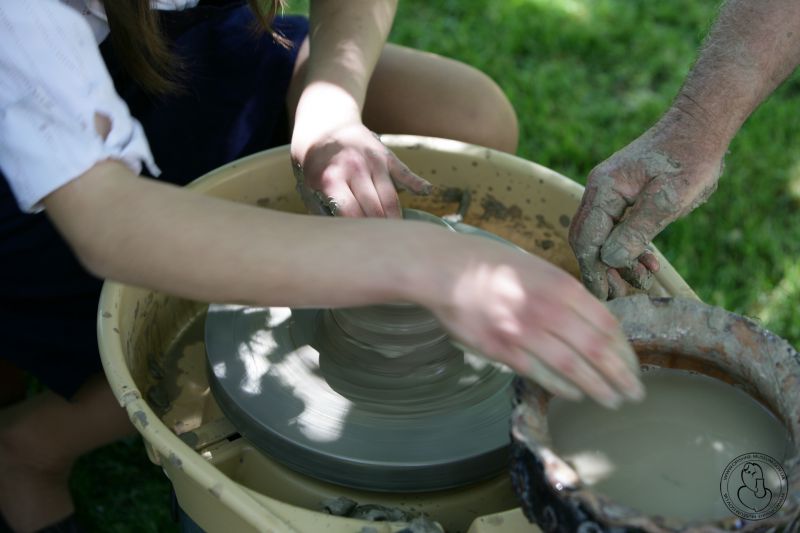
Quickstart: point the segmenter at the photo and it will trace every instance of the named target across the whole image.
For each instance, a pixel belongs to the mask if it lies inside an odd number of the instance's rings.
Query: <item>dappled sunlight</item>
[[[341,437],[347,420],[347,416],[352,407],[352,401],[334,392],[323,375],[313,371],[319,369],[319,352],[310,345],[299,346],[279,363],[273,365],[272,371],[283,387],[293,391],[294,395],[304,403],[305,408],[289,423],[296,426],[303,435],[313,442],[329,442],[337,440]]]
[[[694,444],[696,448],[701,449],[706,448],[716,454],[724,454],[727,458],[731,453],[731,448],[734,447],[733,443],[721,440],[712,435],[698,435],[694,440]]]
[[[270,368],[270,357],[284,349],[276,339],[273,330],[286,322],[292,315],[290,308],[271,308],[264,318],[264,327],[254,332],[248,341],[239,343],[237,351],[238,357],[243,366],[243,373],[240,388],[249,395],[259,395],[262,391],[262,380]],[[233,310],[244,315],[259,315],[264,314],[263,308],[247,308],[225,307],[225,311]],[[227,364],[223,361],[211,366],[215,376],[219,378],[225,378],[227,374]]]
[[[265,325],[269,328],[273,328],[278,326],[282,324],[292,317],[292,312],[290,308],[286,307],[274,307],[270,308],[270,312],[265,320]]]
[[[261,385],[262,379],[269,369],[269,363],[267,357],[272,354],[278,346],[271,331],[266,331],[262,330],[255,333],[249,342],[244,342],[239,345],[238,356],[244,367],[244,374],[242,379],[241,388],[244,392],[253,395],[257,395],[261,393]]]
[[[510,4],[515,5],[527,5],[554,11],[573,18],[577,21],[584,22],[589,21],[591,13],[589,5],[593,0],[511,0]]]
[[[224,379],[227,375],[227,365],[224,361],[213,365],[212,370],[215,376],[220,379]]]
[[[330,442],[338,440],[342,436],[351,407],[351,402],[335,393],[319,371],[319,352],[304,340],[302,332],[293,335],[289,333],[293,323],[293,311],[288,308],[241,308],[221,306],[221,312],[241,317],[249,315],[255,328],[245,342],[239,342],[236,351],[236,358],[242,367],[223,361],[212,362],[211,370],[218,379],[231,379],[238,383],[238,389],[248,397],[264,398],[264,402],[277,401],[274,395],[279,394],[290,399],[292,407],[285,410],[286,423],[312,442]],[[222,316],[215,313],[211,317]]]
[[[616,470],[616,466],[607,455],[599,451],[589,450],[573,454],[565,457],[572,465],[584,484],[591,486],[609,477]]]

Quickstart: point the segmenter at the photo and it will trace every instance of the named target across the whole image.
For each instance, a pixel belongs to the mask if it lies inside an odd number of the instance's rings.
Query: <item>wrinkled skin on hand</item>
[[[596,296],[603,300],[623,296],[633,287],[646,290],[652,282],[652,274],[659,270],[658,261],[649,249],[650,243],[667,225],[701,205],[715,190],[722,168],[722,156],[724,151],[682,131],[680,121],[666,126],[660,123],[592,170],[589,175],[583,199],[570,227],[569,241],[578,260],[584,284]]]
[[[635,401],[643,398],[644,390],[638,378],[639,370],[638,360],[611,313],[569,274],[542,259],[478,237],[459,236],[453,238],[474,240],[465,247],[472,251],[470,256],[459,259],[460,269],[447,277],[451,280],[449,306],[434,302],[428,306],[458,343],[473,348],[488,357],[506,364],[522,375],[535,381],[554,394],[570,399],[580,399],[584,393],[605,407],[616,408],[626,399]]]
[[[359,122],[342,126],[313,140],[305,151],[297,154],[293,148],[293,163],[299,191],[310,211],[316,213],[352,217],[401,217],[401,210],[396,190],[407,190],[417,194],[429,194],[432,184],[415,174],[369,130]]]

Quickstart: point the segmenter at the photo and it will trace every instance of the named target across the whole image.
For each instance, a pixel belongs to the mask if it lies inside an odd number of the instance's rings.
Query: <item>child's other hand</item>
[[[401,211],[396,189],[406,189],[417,194],[428,194],[432,184],[415,174],[368,129],[358,120],[340,126],[329,132],[314,135],[309,139],[299,139],[297,134],[293,137],[292,156],[299,189],[309,210],[347,217],[383,217],[400,218]]]

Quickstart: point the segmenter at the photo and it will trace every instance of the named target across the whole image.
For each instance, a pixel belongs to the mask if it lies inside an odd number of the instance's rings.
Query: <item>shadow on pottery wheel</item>
[[[800,508],[800,457],[797,444],[800,433],[800,356],[788,343],[744,317],[694,301],[678,299],[654,299],[639,295],[610,302],[609,307],[620,321],[645,370],[655,368],[654,373],[679,374],[703,381],[707,391],[717,386],[745,399],[781,432],[775,467],[771,466],[770,456],[734,453],[723,439],[705,442],[714,446],[723,465],[702,490],[703,497],[710,498],[709,490],[716,490],[714,507],[725,510],[699,519],[646,513],[612,500],[605,491],[595,490],[584,469],[561,453],[553,432],[551,396],[533,382],[519,379],[515,382],[516,407],[512,419],[513,452],[512,479],[526,517],[547,532],[658,532],[797,531]],[[695,402],[673,420],[672,428],[660,428],[668,434],[680,432],[683,419],[702,411],[703,405]],[[748,420],[741,429],[745,442],[764,426],[753,426],[736,405],[730,416]],[[634,488],[648,497],[656,498],[652,480]],[[661,458],[660,450],[641,449],[650,466]],[[764,504],[746,503],[750,484],[762,497]],[[622,470],[637,460],[628,455],[618,466]],[[584,431],[582,438],[591,443],[600,436]],[[760,485],[751,482],[749,469],[755,469]],[[677,490],[688,490],[673,479]],[[688,389],[681,389],[681,400]]]
[[[295,471],[328,482],[364,490],[394,492],[438,491],[468,485],[500,475],[507,469],[509,453],[508,421],[512,411],[512,371],[453,343],[434,315],[427,309],[404,301],[362,307],[327,309],[252,308],[247,306],[211,304],[206,320],[205,338],[210,387],[221,409],[243,435],[259,449]],[[419,210],[403,209],[404,219],[440,225],[450,231],[488,237],[511,246],[508,242],[481,229],[459,223],[455,227],[439,217]]]

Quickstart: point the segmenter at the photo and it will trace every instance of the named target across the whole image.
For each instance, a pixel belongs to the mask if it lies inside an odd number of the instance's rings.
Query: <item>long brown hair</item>
[[[158,14],[150,6],[150,0],[107,0],[104,5],[110,29],[110,39],[115,52],[125,70],[148,92],[158,95],[169,94],[180,90],[181,66],[180,59],[173,53],[160,26]],[[249,5],[255,16],[257,30],[270,33],[276,41],[285,46],[289,45],[288,40],[270,27],[278,11],[285,6],[286,0],[248,0]]]

